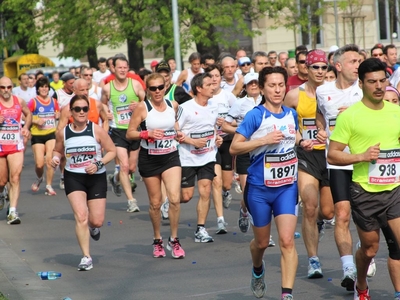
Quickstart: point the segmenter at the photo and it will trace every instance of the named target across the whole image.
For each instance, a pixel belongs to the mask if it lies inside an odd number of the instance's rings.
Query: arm
[[[22,129],[22,135],[26,137],[29,137],[30,133],[30,129],[32,122],[32,114],[27,105],[25,101],[18,97],[19,102],[21,106],[23,115],[25,116],[25,124]]]
[[[140,131],[138,131],[138,128],[142,121],[146,118],[147,114],[146,108],[144,103],[142,101],[141,104],[140,102],[134,111],[133,111],[127,131],[126,136],[127,139],[134,140],[141,140]]]
[[[146,95],[144,90],[142,86],[137,80],[131,79],[132,81],[133,87],[136,94],[139,98],[139,102],[144,101]]]
[[[316,114],[316,123],[318,132],[317,133],[316,139],[321,143],[325,143],[328,137],[327,133],[325,129],[326,127],[326,123],[324,118],[322,114],[318,112]]]
[[[187,70],[183,70],[180,74],[175,84],[179,86],[182,86],[183,82],[185,82],[187,78],[187,72],[188,74]]]
[[[371,162],[378,159],[379,153],[380,152],[379,143],[375,145],[368,148],[366,152],[357,154],[351,154],[342,151],[345,149],[346,145],[342,143],[331,140],[329,146],[327,160],[329,164],[337,165],[340,166],[353,164],[363,162]]]
[[[283,133],[279,130],[275,130],[260,138],[252,140],[246,141],[246,137],[241,134],[237,132],[234,136],[233,140],[230,147],[230,155],[240,155],[248,153],[262,146],[267,145],[278,144],[284,137]]]
[[[109,129],[109,127],[108,117],[106,111],[104,109],[102,102],[98,101],[96,101],[97,108],[99,112],[99,115],[102,121],[102,127],[107,133]]]
[[[105,85],[102,89],[102,91],[101,102],[106,105],[107,105],[110,98],[110,84]]]
[[[69,106],[65,106],[61,109],[60,114],[60,116],[58,124],[56,131],[62,131],[63,128],[68,124],[68,120],[70,116],[70,113]]]
[[[292,108],[296,110],[297,109],[299,94],[299,88],[295,88],[297,89],[290,90],[286,95],[284,99],[284,105],[288,107]]]
[[[244,79],[245,78],[241,77],[236,84],[234,89],[233,89],[232,93],[236,98],[243,89],[244,85]]]
[[[222,125],[222,128],[223,132],[230,134],[235,134],[237,127],[238,126],[234,126],[233,127],[232,122],[229,122],[225,120]]]
[[[94,123],[94,128],[96,136],[97,139],[101,146],[106,152],[106,153],[101,160],[104,165],[105,163],[105,165],[111,161],[116,157],[116,148],[109,135],[107,131],[106,131],[101,127],[95,124]]]
[[[52,159],[50,163],[53,168],[57,167],[60,163],[60,159],[64,156],[64,143],[63,145],[64,137],[64,130],[59,130],[61,131],[56,131],[56,140],[54,149],[52,155],[53,155]]]

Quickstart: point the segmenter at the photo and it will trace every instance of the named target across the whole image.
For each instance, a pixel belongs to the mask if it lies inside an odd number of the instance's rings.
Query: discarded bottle
[[[301,234],[299,232],[295,232],[294,234],[294,238],[297,239],[301,237]]]
[[[62,275],[61,273],[52,271],[45,271],[43,272],[37,272],[37,275],[43,280],[52,280],[59,279]]]

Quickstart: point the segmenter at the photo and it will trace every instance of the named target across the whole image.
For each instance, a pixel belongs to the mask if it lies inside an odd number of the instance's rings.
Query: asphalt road
[[[167,251],[167,258],[152,258],[152,230],[148,214],[148,200],[143,182],[138,181],[138,187],[135,196],[138,200],[141,213],[126,213],[126,201],[124,197],[117,198],[109,189],[105,223],[101,231],[101,239],[97,242],[91,241],[91,253],[95,267],[87,272],[77,272],[77,266],[82,256],[75,236],[73,215],[65,194],[58,188],[59,172],[55,174],[54,186],[58,196],[44,196],[44,184],[36,194],[29,191],[34,179],[34,165],[31,150],[27,149],[21,183],[21,195],[18,210],[22,221],[21,225],[7,225],[5,208],[0,214],[0,290],[11,300],[24,299],[28,300],[61,299],[68,297],[73,300],[128,299],[184,299],[201,300],[216,299],[221,300],[254,299],[249,287],[251,275],[251,260],[248,246],[252,236],[251,232],[244,234],[238,229],[237,222],[240,194],[232,193],[234,200],[225,214],[229,232],[224,235],[215,235],[216,223],[215,210],[211,207],[206,226],[215,239],[214,243],[203,244],[194,242],[197,194],[190,203],[182,205],[179,232],[182,245],[186,252],[186,258],[179,260],[172,259]],[[307,280],[307,256],[302,238],[296,240],[299,262],[294,292],[295,299],[353,299],[353,294],[340,287],[341,264],[333,237],[333,227],[328,227],[319,248],[319,254],[324,274],[322,279]],[[377,275],[370,281],[371,299],[393,299],[393,289],[386,267],[387,248],[383,239],[377,259]],[[265,252],[267,290],[265,299],[280,300],[280,247],[272,247]],[[44,282],[34,273],[49,270],[62,272],[62,279]],[[168,221],[164,221],[162,229],[165,241],[169,233]],[[352,236],[357,240],[355,229],[352,224]],[[276,227],[273,225],[273,235],[276,241]],[[296,230],[300,231],[301,214]]]

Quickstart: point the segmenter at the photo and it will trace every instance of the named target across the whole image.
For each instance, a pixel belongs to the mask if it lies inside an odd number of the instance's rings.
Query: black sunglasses
[[[313,65],[309,67],[315,70],[320,70],[318,69],[327,70],[328,66],[325,65],[326,66],[324,66]]]
[[[252,64],[250,63],[244,63],[240,65],[241,67],[244,66],[249,66]]]
[[[86,113],[89,111],[89,107],[87,106],[82,107],[78,106],[76,106],[71,109],[72,110],[77,113],[80,113],[82,110],[85,114]]]
[[[301,64],[305,64],[306,62],[306,60],[299,60],[298,63]]]
[[[164,83],[163,85],[155,86],[149,86],[148,89],[153,92],[156,92],[154,91],[160,90],[160,91],[164,89],[165,87]]]

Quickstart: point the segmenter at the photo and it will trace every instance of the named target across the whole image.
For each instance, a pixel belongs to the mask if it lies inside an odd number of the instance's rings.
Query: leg
[[[104,221],[105,217],[106,201],[105,197],[100,199],[96,199],[88,200],[87,203],[89,213],[88,220],[88,225],[93,228],[99,228],[103,226]]]
[[[395,290],[395,292],[400,292],[400,273],[397,271],[400,270],[400,249],[399,245],[394,237],[393,233],[389,226],[387,226],[382,228],[382,231],[386,240],[389,252],[389,256],[387,260],[387,265],[390,277]]]
[[[210,204],[210,197],[212,181],[208,179],[201,179],[198,181],[199,199],[197,207],[197,219],[198,224],[205,224],[209,210]]]
[[[160,212],[161,202],[162,204],[160,185],[161,187],[161,176],[157,176],[149,177],[144,177],[143,179],[146,186],[147,191],[149,198],[149,213],[152,224],[153,225],[154,239],[161,239],[160,227],[161,219]]]
[[[221,165],[217,164],[215,164],[214,169],[216,175],[213,180],[212,183],[212,190],[214,205],[216,211],[217,217],[223,217],[222,195],[222,174]]]
[[[9,180],[9,170],[6,157],[0,157],[0,193],[3,192],[4,188]]]
[[[350,225],[351,214],[350,201],[340,201],[335,204],[335,225],[334,232],[335,240],[339,253],[341,257],[347,255],[352,255],[352,238],[349,227]]]
[[[45,145],[46,150],[46,164],[47,168],[46,173],[46,185],[50,185],[51,187],[54,174],[54,168],[51,167],[52,153],[53,150],[55,145],[55,139],[50,139],[52,140],[48,140]]]
[[[7,157],[7,162],[9,167],[10,173],[10,189],[9,193],[10,203],[10,210],[11,212],[11,208],[16,208],[17,206],[20,193],[20,176],[22,171],[24,155],[23,151],[22,151],[11,154],[10,153]]]
[[[329,220],[333,218],[334,216],[334,207],[332,195],[331,190],[329,186],[324,186],[320,188],[320,206],[319,204],[320,209],[323,219],[327,219]]]
[[[34,156],[35,166],[35,171],[37,178],[41,178],[43,177],[44,169],[44,163],[45,149],[45,145],[40,143],[35,143],[37,144],[32,145],[32,151]],[[53,147],[51,151],[54,149],[54,144]],[[50,161],[51,159],[51,154],[50,156]]]
[[[117,155],[120,165],[119,180],[128,200],[133,200],[133,198],[129,177],[129,161],[127,149],[122,147],[116,147],[117,149]]]

